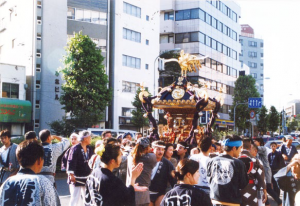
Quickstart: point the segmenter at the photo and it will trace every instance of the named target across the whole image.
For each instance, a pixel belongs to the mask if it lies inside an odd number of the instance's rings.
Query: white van
[[[118,134],[118,131],[109,129],[105,129],[93,128],[89,128],[86,130],[91,131],[92,134],[96,136],[102,136],[102,133],[105,131],[111,131],[112,137],[117,138]]]
[[[136,133],[138,133],[137,131],[129,130],[118,130],[106,129],[92,128],[88,128],[87,130],[92,132],[93,135],[98,136],[102,136],[102,133],[105,131],[111,131],[112,137],[116,138],[121,134],[123,135],[124,133],[128,133],[128,132],[132,134],[133,140],[135,137]]]

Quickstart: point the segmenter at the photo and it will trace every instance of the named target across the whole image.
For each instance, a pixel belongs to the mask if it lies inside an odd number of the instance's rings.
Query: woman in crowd
[[[145,187],[141,187],[135,184],[136,179],[141,173],[143,169],[143,164],[141,163],[137,164],[131,171],[131,176],[129,180],[128,179],[129,185],[127,188],[122,181],[111,172],[115,169],[119,167],[122,159],[122,154],[120,150],[120,146],[117,144],[106,144],[106,147],[102,144],[97,151],[97,153],[100,157],[103,164],[102,168],[99,167],[93,170],[92,174],[88,178],[86,184],[85,206],[93,205],[110,206],[115,206],[134,205],[135,199],[135,191],[144,191],[148,189]]]
[[[150,142],[149,138],[144,137],[137,140],[137,144],[128,157],[127,164],[127,175],[126,184],[129,186],[132,174],[130,168],[132,168],[140,163],[143,163],[143,170],[140,176],[137,178],[136,183],[137,183],[141,186],[145,186],[145,187],[149,188],[151,181],[151,176],[152,170],[155,166],[157,162],[156,157],[156,155],[152,153],[148,153],[150,152]],[[136,191],[135,194],[135,200],[136,206],[148,206],[150,202],[150,194],[149,189],[146,191]]]
[[[199,170],[199,163],[193,160],[183,159],[178,164],[176,168],[175,177],[177,178],[178,184],[174,186],[175,187],[166,194],[161,203],[160,206],[170,206],[168,205],[177,206],[182,206],[186,205],[193,206],[211,206],[212,204],[210,199],[208,195],[203,191],[192,186],[197,184],[200,175]]]
[[[170,161],[173,165],[176,169],[177,164],[177,160],[176,159],[172,157],[174,152],[174,145],[170,143],[167,143],[166,146],[165,150],[164,157]]]
[[[295,201],[295,197],[297,192],[300,191],[300,154],[296,154],[289,165],[279,170],[274,176],[274,177],[277,182],[280,189],[283,190],[283,200],[282,205],[285,206],[293,206],[297,203],[297,206],[299,202]]]

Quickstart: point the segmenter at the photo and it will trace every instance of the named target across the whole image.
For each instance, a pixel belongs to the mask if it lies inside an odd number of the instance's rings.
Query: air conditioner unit
[[[38,104],[36,104],[35,107],[36,109],[40,109],[40,105]]]
[[[41,72],[41,68],[36,68],[36,72]]]
[[[37,20],[37,24],[40,25],[42,24],[42,20]]]
[[[28,88],[28,84],[24,84],[24,89],[26,90]]]
[[[36,57],[39,58],[41,58],[41,53],[36,53]]]
[[[40,84],[36,84],[36,89],[40,89],[41,88]]]
[[[39,128],[39,123],[35,123],[34,127],[35,125],[35,128]]]

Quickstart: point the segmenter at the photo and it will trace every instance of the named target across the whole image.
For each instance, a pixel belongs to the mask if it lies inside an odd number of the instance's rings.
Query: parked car
[[[272,140],[268,141],[265,145],[265,147],[272,149],[271,148],[271,146],[270,146],[272,142],[276,142],[278,144],[276,145],[281,145],[283,142],[280,140]],[[297,141],[293,141],[292,144],[292,146],[293,144],[296,148],[300,146],[300,143]]]

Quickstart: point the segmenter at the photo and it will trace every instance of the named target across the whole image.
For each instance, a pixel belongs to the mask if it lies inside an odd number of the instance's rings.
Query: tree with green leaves
[[[259,111],[259,117],[258,126],[257,124],[258,129],[262,134],[266,134],[266,133],[268,130],[268,116],[267,112],[268,112],[266,107],[263,105],[261,109]]]
[[[271,106],[270,109],[268,117],[269,121],[269,128],[272,132],[273,135],[273,132],[277,130],[280,122],[280,115],[274,106]]]
[[[287,125],[290,132],[292,131],[296,131],[298,128],[298,122],[295,118],[291,118],[293,119],[287,123],[289,124]]]
[[[254,109],[248,108],[248,98],[255,97],[260,97],[260,96],[255,85],[255,80],[251,75],[248,75],[244,76],[239,76],[235,83],[235,85],[233,97],[233,104],[231,108],[230,116],[231,120],[235,121],[235,124],[239,129],[244,130],[244,129],[249,127],[251,125],[245,124],[248,122],[246,121],[250,119],[250,111],[253,110],[257,113],[257,109]],[[234,119],[234,107],[239,103],[247,103],[245,104],[241,104],[236,107],[235,120]]]
[[[63,92],[60,98],[60,102],[63,106],[66,113],[70,113],[70,117],[78,123],[77,127],[89,127],[100,122],[102,115],[112,98],[112,91],[108,87],[108,76],[106,75],[103,63],[104,58],[101,54],[101,50],[97,48],[95,43],[87,35],[83,35],[81,32],[76,34],[68,43],[66,50],[66,54],[63,58],[63,62],[64,66],[59,71],[62,75],[62,79],[66,81],[61,87]]]
[[[139,130],[142,129],[142,135],[143,133],[143,129],[145,126],[149,126],[149,122],[148,118],[143,117],[143,116],[145,113],[145,111],[142,105],[142,103],[139,98],[139,93],[142,91],[140,90],[142,89],[138,88],[135,95],[134,100],[132,103],[132,104],[135,108],[136,109],[132,111],[132,117],[131,121],[133,125],[139,128]],[[145,90],[148,92],[148,91],[147,87]],[[150,93],[149,94],[151,97]]]

